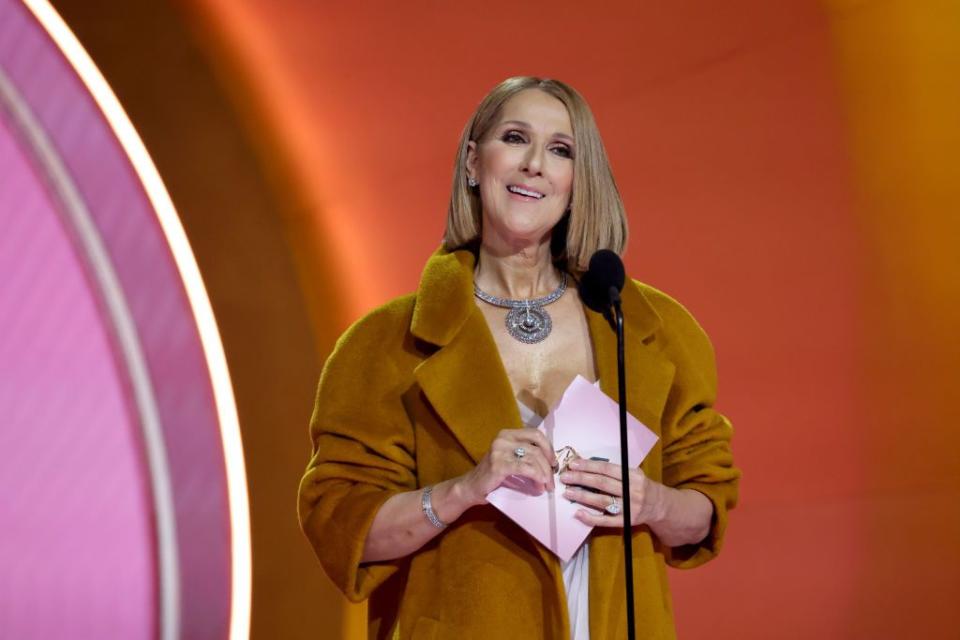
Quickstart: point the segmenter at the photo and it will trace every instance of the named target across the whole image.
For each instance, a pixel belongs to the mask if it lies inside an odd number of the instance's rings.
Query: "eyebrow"
[[[509,125],[518,126],[528,130],[532,128],[530,124],[526,122],[522,121],[512,120],[507,121],[500,122],[500,126]],[[574,143],[574,138],[573,137],[563,133],[558,132],[553,135],[553,137],[562,139],[571,143]]]

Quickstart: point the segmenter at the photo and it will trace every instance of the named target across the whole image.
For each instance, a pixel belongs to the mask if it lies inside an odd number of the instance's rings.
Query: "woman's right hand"
[[[471,505],[486,504],[486,495],[500,486],[512,476],[524,478],[526,483],[538,494],[545,490],[550,491],[554,490],[554,467],[556,459],[552,446],[542,431],[530,428],[501,430],[493,441],[489,450],[474,469],[459,479],[460,489]],[[524,456],[518,457],[516,452],[519,447],[524,448]]]
[[[431,502],[435,513],[441,521],[448,524],[457,520],[463,512],[473,506],[486,503],[486,496],[493,490],[512,479],[525,484],[523,490],[537,493],[554,489],[553,467],[555,455],[551,445],[543,433],[536,429],[522,428],[501,430],[493,442],[488,452],[469,473],[434,484]],[[416,551],[441,531],[424,516],[421,502],[423,495],[422,489],[394,494],[379,508],[367,536],[361,562],[374,562],[400,558]],[[520,459],[516,454],[517,447],[523,447],[524,455]]]

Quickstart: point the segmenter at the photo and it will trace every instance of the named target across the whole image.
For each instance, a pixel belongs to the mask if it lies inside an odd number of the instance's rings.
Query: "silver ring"
[[[524,447],[518,447],[514,449],[514,454],[518,462],[522,460],[522,458],[524,458],[526,452]]]
[[[606,506],[605,511],[610,515],[616,516],[620,514],[622,510],[620,500],[621,499],[617,497],[613,497],[611,503]]]

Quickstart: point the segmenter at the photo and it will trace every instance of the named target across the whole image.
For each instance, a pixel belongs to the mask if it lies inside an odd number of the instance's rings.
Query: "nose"
[[[543,150],[537,145],[529,145],[527,152],[523,159],[522,171],[527,174],[536,176],[542,174],[543,154]]]

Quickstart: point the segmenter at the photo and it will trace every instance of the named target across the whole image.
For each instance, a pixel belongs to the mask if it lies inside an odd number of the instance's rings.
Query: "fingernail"
[[[572,479],[572,474],[568,472],[564,472],[559,475],[559,478],[563,481],[568,481]]]
[[[566,489],[564,492],[564,497],[571,498],[575,496],[575,492],[571,489]]]
[[[576,460],[570,462],[568,466],[571,468],[575,469],[579,469],[580,467],[580,462]]]

